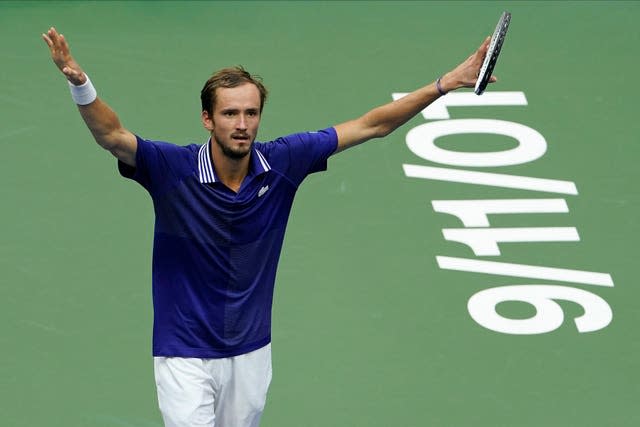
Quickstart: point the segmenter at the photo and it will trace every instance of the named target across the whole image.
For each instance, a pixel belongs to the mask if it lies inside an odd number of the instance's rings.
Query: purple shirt
[[[337,149],[337,136],[333,127],[321,131],[293,134],[268,143],[256,143],[252,149],[249,170],[237,194],[218,181],[211,159],[209,143],[182,147],[163,142],[137,139],[136,168],[119,163],[119,173],[140,183],[152,196],[155,213],[155,224],[153,258],[153,303],[154,309],[153,356],[213,358],[230,357],[258,349],[271,341],[271,313],[275,276],[289,214],[297,188],[308,174],[326,169],[327,158]]]

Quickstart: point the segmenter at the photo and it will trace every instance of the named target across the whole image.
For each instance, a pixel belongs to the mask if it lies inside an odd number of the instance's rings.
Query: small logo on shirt
[[[269,185],[266,185],[260,189],[258,193],[258,197],[260,197],[264,195],[269,189]]]

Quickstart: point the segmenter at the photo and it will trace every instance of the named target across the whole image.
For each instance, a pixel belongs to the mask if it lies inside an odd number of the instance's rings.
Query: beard
[[[247,147],[241,147],[235,148],[227,144],[221,140],[214,136],[213,140],[214,139],[216,143],[220,148],[223,154],[227,157],[234,160],[239,160],[244,158],[250,153],[254,144],[253,140]]]

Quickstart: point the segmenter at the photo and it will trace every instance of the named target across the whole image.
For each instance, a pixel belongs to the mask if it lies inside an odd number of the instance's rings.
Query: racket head
[[[481,66],[474,90],[477,95],[481,95],[487,86],[498,58],[508,30],[511,18],[511,13],[504,11],[501,16],[492,36],[487,53]]]

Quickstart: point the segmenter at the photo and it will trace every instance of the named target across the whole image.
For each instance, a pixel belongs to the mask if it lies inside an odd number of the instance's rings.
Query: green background
[[[323,128],[360,115],[372,107],[390,101],[392,92],[406,92],[428,83],[463,60],[492,31],[502,10],[513,12],[512,24],[495,74],[501,79],[492,89],[525,91],[527,107],[452,108],[452,118],[493,118],[518,122],[540,131],[549,146],[544,157],[528,164],[482,170],[576,182],[580,195],[570,196],[406,178],[403,163],[430,165],[407,149],[404,139],[409,130],[425,121],[420,115],[389,136],[331,158],[328,172],[310,177],[297,195],[280,265],[274,307],[274,377],[262,426],[639,426],[640,376],[636,271],[639,205],[638,190],[638,60],[640,4],[636,2],[325,2],[94,2],[0,2],[0,162],[1,228],[0,265],[0,426],[160,426],[150,354],[151,313],[150,270],[153,211],[144,189],[117,176],[115,160],[93,143],[39,34],[54,24],[69,40],[74,54],[127,128],[143,136],[185,144],[207,139],[199,121],[199,90],[211,71],[237,63],[262,76],[271,92],[261,126],[261,141],[295,131]],[[435,255],[475,258],[467,246],[443,240],[441,229],[461,227],[457,218],[432,211],[431,200],[556,197],[566,199],[570,213],[492,216],[492,226],[576,226],[581,242],[501,244],[502,256],[482,259],[610,273],[614,288],[558,283],[591,291],[608,302],[615,314],[611,325],[594,333],[578,334],[572,319],[583,314],[579,306],[562,302],[566,320],[558,330],[542,335],[519,336],[496,333],[473,322],[465,307],[471,294],[499,285],[546,283],[541,281],[440,270]],[[451,137],[447,146],[462,150],[492,151],[514,145],[507,137]],[[500,308],[505,315],[528,317],[535,314],[531,306],[513,303]]]

